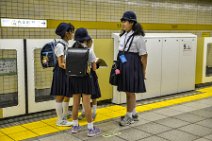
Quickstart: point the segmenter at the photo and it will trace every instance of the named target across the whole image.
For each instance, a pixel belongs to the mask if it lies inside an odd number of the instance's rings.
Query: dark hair
[[[145,33],[143,29],[141,24],[137,22],[131,21],[127,21],[134,24],[133,25],[132,30],[135,32],[132,34],[136,36],[137,35],[145,36]],[[122,30],[122,33],[121,31],[120,36],[121,36],[127,31]]]
[[[71,23],[68,23],[69,26],[67,30],[65,31],[68,32],[74,32],[75,28]],[[63,36],[60,37],[63,38],[65,37],[65,33]]]
[[[73,25],[70,23],[60,23],[57,27],[55,31],[56,34],[62,38],[66,37],[65,36],[65,33],[67,32],[71,32],[69,31],[74,32],[74,28],[75,29]]]
[[[71,26],[67,29],[67,32],[74,32],[75,28],[71,23],[67,23]]]

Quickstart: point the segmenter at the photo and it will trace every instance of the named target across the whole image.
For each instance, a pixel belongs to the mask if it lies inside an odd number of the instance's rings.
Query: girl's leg
[[[85,117],[85,109],[83,103],[83,97],[82,99],[82,109],[81,113],[78,118],[80,120],[84,119]]]
[[[83,104],[85,111],[85,115],[88,123],[92,122],[91,110],[90,101],[90,95],[87,95],[83,94]]]
[[[135,109],[136,103],[136,95],[134,93],[130,93],[126,92],[127,98],[127,113],[131,118],[132,116],[132,114]]]
[[[125,117],[121,118],[121,120],[119,124],[121,125],[119,126],[126,126],[131,124],[134,123],[133,115],[133,111],[135,107],[136,102],[136,98],[134,93],[130,93],[126,92],[127,106],[127,112]]]
[[[80,102],[80,99],[81,95],[79,94],[74,94],[73,97],[73,103],[72,116],[73,120],[77,120],[78,114],[78,110]]]
[[[63,114],[63,108],[62,104],[64,97],[62,96],[56,96],[56,112],[58,119],[58,121],[61,121],[63,117],[62,112]]]
[[[96,115],[97,104],[97,100],[96,99],[92,99],[92,118],[95,119]]]
[[[138,116],[136,112],[136,97],[135,93],[127,93],[128,97],[127,95],[128,99],[127,106],[127,114],[128,116],[133,118],[134,121],[138,121],[138,119],[139,121]]]
[[[90,96],[91,95],[83,95],[83,104],[85,109],[85,113],[88,124],[87,126],[88,130],[88,131],[87,135],[90,136],[94,136],[100,133],[101,132],[99,128],[93,126],[93,123],[91,113],[90,97]]]
[[[64,97],[63,104],[63,117],[66,118],[67,118],[68,113],[69,103],[70,98],[68,97]]]
[[[73,97],[73,107],[72,111],[73,125],[71,132],[74,134],[80,131],[81,127],[79,126],[78,119],[78,109],[79,107],[81,94],[74,94]]]

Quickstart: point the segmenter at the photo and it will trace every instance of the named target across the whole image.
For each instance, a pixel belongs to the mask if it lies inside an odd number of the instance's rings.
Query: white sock
[[[83,104],[82,105],[82,113],[85,113],[85,110]]]
[[[63,116],[66,116],[68,113],[69,102],[63,102]]]
[[[73,126],[78,126],[78,120],[73,120]]]
[[[132,112],[127,112],[127,114],[131,119],[132,117]]]
[[[136,115],[136,108],[134,108],[132,112],[132,115]]]
[[[93,129],[93,122],[89,123],[87,125],[88,130],[89,129]]]
[[[93,108],[93,113],[96,114],[97,105],[93,105],[92,110]]]
[[[58,119],[58,120],[62,120],[62,108],[63,110],[62,106],[62,102],[56,102],[56,112]]]

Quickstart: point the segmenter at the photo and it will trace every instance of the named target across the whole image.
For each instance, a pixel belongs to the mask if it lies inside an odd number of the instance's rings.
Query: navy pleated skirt
[[[67,76],[64,69],[61,68],[57,65],[56,65],[53,71],[53,78],[52,82],[51,91],[50,95],[55,96],[62,96],[71,97],[71,95],[67,93]]]
[[[92,77],[92,93],[91,97],[92,99],[96,99],[101,97],[101,93],[98,81],[98,77],[95,71],[91,70],[90,76]]]
[[[77,94],[84,94],[91,95],[92,93],[92,79],[90,75],[88,73],[87,75],[83,77],[79,77],[73,76],[68,77],[67,86],[67,93],[72,95]]]
[[[118,83],[117,90],[119,91],[135,93],[142,93],[146,92],[146,89],[144,81],[143,67],[141,62],[141,58],[138,53],[127,52],[127,54],[125,51],[125,54],[127,61],[126,63],[121,63],[119,56],[123,54],[123,52],[119,52],[117,60],[118,60],[119,64],[119,68],[121,73],[120,74],[118,78]]]

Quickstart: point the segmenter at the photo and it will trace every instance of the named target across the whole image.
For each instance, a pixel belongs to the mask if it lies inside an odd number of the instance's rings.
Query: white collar
[[[62,39],[60,41],[66,45],[68,46],[70,44],[68,42]]]
[[[124,36],[125,35],[126,36],[130,36],[135,32],[132,30],[129,32],[125,32]]]

